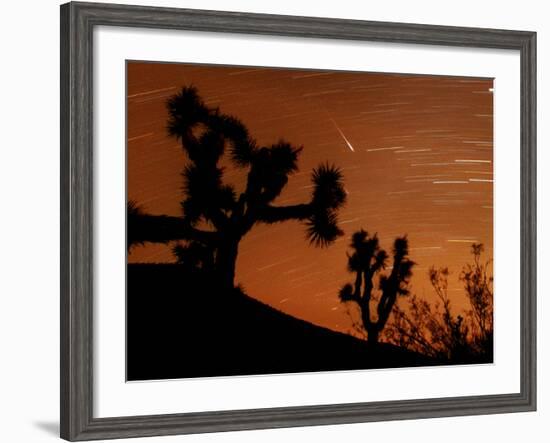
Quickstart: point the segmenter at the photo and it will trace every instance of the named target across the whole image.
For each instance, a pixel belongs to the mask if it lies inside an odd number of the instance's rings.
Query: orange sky
[[[465,307],[465,297],[458,278],[462,265],[470,261],[470,246],[473,241],[485,243],[485,259],[492,258],[493,230],[493,81],[488,79],[260,68],[129,62],[127,66],[128,199],[134,200],[150,213],[180,215],[182,172],[186,159],[180,145],[166,134],[166,100],[182,86],[194,84],[206,103],[242,120],[259,144],[272,144],[282,138],[304,149],[299,160],[299,171],[293,175],[276,204],[293,204],[309,202],[311,169],[324,161],[338,165],[343,172],[348,201],[338,217],[345,234],[326,250],[308,245],[303,225],[293,221],[270,226],[256,225],[240,243],[236,279],[248,294],[292,315],[332,329],[348,332],[352,325],[345,305],[339,302],[337,294],[342,285],[353,280],[346,267],[349,236],[359,228],[378,233],[382,246],[389,251],[395,236],[408,234],[411,259],[418,264],[413,268],[412,291],[433,300],[426,272],[430,266],[448,266],[450,270],[449,295],[457,309]],[[129,262],[175,262],[168,245],[147,245],[133,248],[128,257]],[[225,179],[242,189],[244,178],[228,164]]]

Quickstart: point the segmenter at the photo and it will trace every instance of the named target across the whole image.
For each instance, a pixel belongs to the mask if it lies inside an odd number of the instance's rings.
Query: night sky
[[[299,168],[275,204],[308,203],[311,191],[310,172],[321,162],[335,163],[342,170],[349,201],[339,214],[340,226],[346,234],[325,250],[308,245],[304,225],[294,221],[273,225],[256,225],[240,243],[236,279],[249,295],[291,315],[340,331],[349,332],[352,326],[347,307],[338,300],[338,289],[355,278],[346,271],[348,245],[351,234],[361,228],[379,235],[382,247],[390,251],[395,236],[408,234],[411,259],[416,262],[411,281],[411,292],[435,300],[426,274],[431,265],[450,267],[449,294],[457,314],[467,303],[458,276],[463,265],[471,261],[470,244],[478,241],[485,245],[485,260],[493,256],[493,80],[489,79],[373,73],[128,62],[127,67],[127,109],[128,199],[134,200],[152,214],[180,215],[182,172],[186,159],[179,142],[167,135],[166,100],[183,86],[195,85],[206,103],[240,119],[260,145],[269,145],[283,139],[304,148],[299,159]],[[128,257],[129,262],[175,262],[170,246],[149,244],[133,248]],[[244,175],[226,162],[226,181],[243,190]]]

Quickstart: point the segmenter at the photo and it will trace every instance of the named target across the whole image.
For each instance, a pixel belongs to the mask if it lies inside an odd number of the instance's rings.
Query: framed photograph
[[[61,7],[61,437],[70,441],[527,411],[536,409],[536,34],[532,32],[69,2]]]

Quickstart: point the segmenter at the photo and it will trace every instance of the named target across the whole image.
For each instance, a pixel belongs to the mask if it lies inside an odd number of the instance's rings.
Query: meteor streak
[[[336,123],[334,119],[331,118],[331,120],[337,130],[341,136],[344,140],[346,144],[352,152],[355,152],[355,150],[344,134],[341,130]]]

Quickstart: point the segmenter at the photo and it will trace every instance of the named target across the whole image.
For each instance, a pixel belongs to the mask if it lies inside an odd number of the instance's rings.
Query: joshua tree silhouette
[[[334,165],[322,164],[312,171],[313,192],[309,202],[290,206],[277,206],[272,203],[281,193],[291,175],[298,170],[298,158],[302,149],[282,140],[270,146],[258,146],[242,122],[235,117],[224,114],[217,108],[210,108],[200,99],[196,87],[182,87],[180,92],[169,99],[167,104],[169,113],[168,128],[169,134],[179,140],[189,161],[182,174],[184,197],[181,206],[184,214],[180,217],[158,216],[147,215],[132,202],[128,208],[128,247],[148,241],[165,243],[176,240],[186,241],[187,245],[176,246],[174,251],[180,261],[194,264],[200,267],[211,266],[216,275],[216,280],[223,289],[231,289],[234,285],[236,259],[240,240],[258,223],[272,224],[289,220],[299,220],[305,222],[307,235],[311,242],[317,246],[327,246],[343,233],[337,225],[337,211],[345,203],[346,195],[343,185],[341,172]],[[234,187],[223,182],[224,168],[219,164],[225,153],[233,166],[245,171],[247,177],[244,191],[237,193]]]
[[[412,273],[412,268],[415,263],[408,259],[408,241],[406,236],[397,238],[394,242],[393,253],[393,266],[389,275],[381,275],[381,271],[385,269],[388,254],[380,247],[377,235],[370,237],[366,231],[361,230],[353,234],[350,246],[354,251],[352,255],[348,255],[348,271],[356,273],[355,285],[347,284],[342,287],[339,295],[341,302],[355,302],[360,309],[362,323],[367,335],[368,343],[378,343],[379,334],[383,329],[395,304],[398,295],[409,295],[407,286]],[[379,297],[377,308],[377,318],[374,322],[371,313],[371,301],[374,297],[373,290],[376,276],[378,279],[378,285],[381,293]]]

